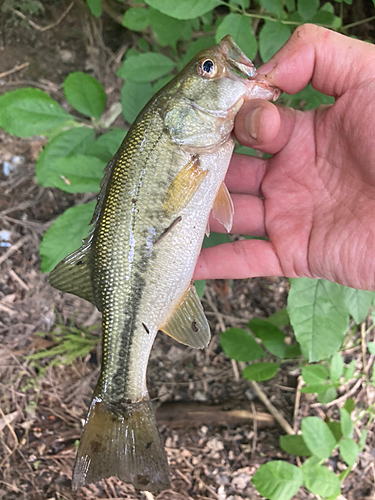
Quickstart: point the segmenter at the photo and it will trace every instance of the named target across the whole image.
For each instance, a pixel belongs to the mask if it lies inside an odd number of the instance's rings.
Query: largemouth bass
[[[254,66],[228,35],[216,46],[201,52],[165,87],[150,100],[131,127],[119,149],[106,168],[92,223],[92,231],[81,247],[61,261],[50,274],[50,283],[58,289],[75,294],[95,304],[102,313],[102,366],[85,424],[73,471],[72,489],[114,475],[140,489],[158,492],[171,486],[166,454],[160,439],[146,385],[146,368],[156,333],[161,330],[181,343],[198,348],[206,347],[210,338],[209,326],[192,282],[193,272],[208,223],[210,211],[230,231],[232,225],[233,205],[228,191],[223,183],[234,146],[231,136],[235,116],[245,99],[256,98],[276,99],[279,91],[258,78]]]

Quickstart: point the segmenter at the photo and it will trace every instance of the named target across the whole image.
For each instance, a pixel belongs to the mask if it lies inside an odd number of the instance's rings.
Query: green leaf
[[[183,40],[187,41],[191,39],[192,33],[192,22],[189,20],[178,20],[151,8],[150,19],[150,23],[152,28],[155,33],[159,45],[164,46],[168,45],[176,49],[178,40]]]
[[[187,48],[186,52],[183,56],[178,64],[178,68],[181,69],[186,66],[193,57],[199,52],[204,49],[211,47],[215,44],[215,38],[212,36],[204,36],[190,43]]]
[[[319,6],[319,0],[297,0],[297,9],[299,14],[305,22],[306,21],[311,20],[316,14],[318,10]]]
[[[318,495],[325,498],[340,492],[341,484],[339,479],[334,472],[330,471],[327,467],[319,465],[311,466],[305,466],[305,463],[302,467],[303,477],[306,488],[316,495]]]
[[[207,248],[221,244],[227,243],[232,241],[231,240],[230,238],[227,234],[223,233],[217,233],[211,232],[209,237],[205,236],[203,241],[202,248]]]
[[[269,316],[266,320],[277,327],[288,325],[290,324],[288,313],[286,308],[284,308]]]
[[[278,363],[264,362],[254,364],[250,365],[244,369],[242,374],[244,378],[250,380],[259,381],[263,381],[268,380],[274,377],[278,371],[280,365]]]
[[[328,378],[329,372],[328,368],[324,365],[320,364],[312,364],[302,368],[302,377],[306,384],[313,384],[311,385],[320,384],[326,382]]]
[[[251,21],[246,17],[239,14],[228,14],[219,25],[215,37],[216,43],[219,43],[223,37],[229,34],[232,36],[235,42],[246,55],[251,59],[255,57],[257,50],[257,42],[252,29]]]
[[[198,280],[196,281],[195,282],[195,286],[197,294],[200,299],[203,297],[205,289],[206,284],[206,280]]]
[[[125,119],[128,123],[132,124],[140,112],[154,94],[154,90],[150,83],[138,83],[130,81],[126,81],[121,91],[121,96],[122,112]]]
[[[335,438],[337,443],[341,440],[342,436],[341,426],[340,422],[327,422],[327,424],[328,426]]]
[[[98,192],[100,183],[103,176],[103,170],[106,163],[94,156],[80,155],[73,155],[68,157],[56,159],[50,167],[48,178],[39,183],[45,187],[56,187],[70,193],[89,192]]]
[[[336,388],[332,386],[327,388],[324,392],[320,392],[317,397],[319,402],[324,405],[332,401],[336,398],[337,394]]]
[[[294,358],[301,356],[301,352],[300,345],[298,344],[292,344],[290,345],[286,345],[285,355],[285,359]]]
[[[284,436],[280,436],[280,447],[285,451],[290,454],[298,456],[310,456],[311,454],[310,450],[307,447],[301,435],[286,435]]]
[[[150,19],[149,10],[143,7],[132,7],[126,11],[122,20],[122,25],[127,28],[133,31],[141,31],[145,29],[149,25]]]
[[[60,133],[48,142],[39,156],[36,165],[36,176],[38,181],[41,186],[51,186],[51,179],[54,175],[51,169],[55,161],[60,158],[63,158],[78,154],[85,154],[90,146],[93,142],[95,137],[95,133],[93,129],[86,127],[77,127]]]
[[[355,402],[353,398],[348,398],[345,402],[345,403],[343,408],[350,414],[354,411],[355,407]]]
[[[307,110],[316,108],[321,105],[326,105],[333,104],[335,101],[333,97],[323,94],[312,88],[311,84],[308,84],[303,90],[291,96],[287,94],[283,94],[282,99],[285,105],[299,109]]]
[[[230,328],[221,334],[220,339],[221,346],[224,352],[231,358],[237,361],[250,361],[258,359],[265,356],[265,352],[251,336],[251,335],[244,330],[237,328]]]
[[[375,343],[373,342],[368,342],[367,346],[368,348],[368,352],[369,350],[370,354],[375,355]]]
[[[295,0],[285,0],[285,4],[288,11],[290,13],[294,11],[295,11]]]
[[[313,455],[322,460],[328,459],[336,445],[336,440],[329,427],[325,422],[317,417],[305,417],[301,423],[302,435],[305,443]]]
[[[174,75],[170,74],[168,74],[168,75],[156,81],[152,86],[153,91],[155,94],[172,80]]]
[[[86,152],[89,156],[94,156],[106,163],[110,162],[109,161],[116,152],[120,146],[126,134],[126,131],[122,129],[117,128],[109,131],[99,137],[94,143],[90,145]]]
[[[332,357],[331,361],[330,372],[330,377],[333,382],[338,382],[343,374],[344,364],[343,359],[340,353],[336,352]]]
[[[26,88],[4,93],[0,98],[0,126],[9,133],[18,137],[28,137],[45,134],[49,130],[64,123],[73,118],[67,112],[63,110],[57,102],[53,100],[50,96],[39,89]]]
[[[76,249],[80,247],[82,243],[82,239],[88,235],[89,227],[88,225],[91,219],[96,203],[95,201],[77,206],[68,209],[59,217],[55,221],[45,234],[40,245],[40,252],[42,259],[41,268],[43,272],[50,272],[63,258]]]
[[[353,434],[354,425],[353,424],[350,413],[344,408],[340,408],[340,419],[342,434],[345,438],[352,438]]]
[[[302,471],[297,467],[284,461],[271,461],[259,467],[259,468],[252,478],[252,482],[261,495],[271,500],[289,500],[296,494],[303,483],[303,476]]]
[[[257,153],[253,148],[251,148],[241,145],[236,145],[235,150],[236,153],[244,155],[252,156],[256,156],[256,152]]]
[[[329,386],[327,383],[324,383],[320,384],[316,384],[308,385],[302,388],[301,391],[303,393],[312,393],[310,394],[319,393],[317,394],[323,393],[326,391]]]
[[[362,430],[361,432],[361,436],[358,445],[359,443],[359,448],[361,452],[364,448],[366,444],[367,436],[368,435],[366,430]]]
[[[264,9],[270,13],[275,15],[276,17],[280,18],[284,12],[282,0],[259,0],[259,2]]]
[[[349,467],[352,467],[355,463],[360,452],[360,448],[354,440],[349,438],[345,438],[340,442],[339,447],[340,453],[343,459]]]
[[[335,353],[341,344],[349,325],[349,318],[344,299],[344,287],[325,280],[312,280],[308,278],[291,279],[291,289],[288,298],[288,311],[294,332],[304,354],[311,361],[318,361]]]
[[[150,82],[158,79],[171,71],[175,67],[175,63],[170,59],[162,54],[158,53],[147,53],[125,59],[122,65],[117,72],[117,75],[125,79],[133,82],[142,83]]]
[[[147,4],[165,14],[177,19],[194,19],[214,9],[220,2],[220,0],[178,0],[180,1],[172,0],[145,0]]]
[[[355,360],[353,359],[350,363],[348,367],[344,367],[344,381],[347,382],[354,376],[355,368]]]
[[[285,336],[276,326],[272,325],[269,321],[258,318],[255,318],[249,322],[248,325],[252,332],[259,338],[270,353],[283,359],[285,352]]]
[[[360,324],[366,317],[369,311],[370,307],[375,295],[374,292],[362,290],[352,289],[354,288],[345,287],[345,291],[346,293],[345,298],[349,312],[349,313],[353,318],[356,324]]]
[[[259,52],[263,62],[268,61],[284,44],[289,38],[291,33],[290,27],[284,24],[268,21],[266,21],[260,31],[259,36]]]
[[[93,16],[98,18],[99,17],[100,17],[102,10],[101,4],[101,0],[87,0],[87,4],[90,11]]]
[[[320,9],[314,16],[311,20],[312,23],[319,24],[323,24],[330,25],[334,22],[335,18],[334,14],[330,12],[325,9]]]
[[[249,8],[250,4],[250,0],[231,0],[230,3],[231,4],[238,5],[244,9],[245,10]]]
[[[69,103],[78,111],[83,115],[96,118],[100,118],[104,110],[106,102],[106,94],[103,87],[98,80],[88,74],[81,72],[73,72],[75,73],[70,73],[63,83],[64,93]]]
[[[143,52],[148,52],[150,49],[150,47],[146,40],[142,38],[140,38],[138,39],[138,43],[139,49]]]

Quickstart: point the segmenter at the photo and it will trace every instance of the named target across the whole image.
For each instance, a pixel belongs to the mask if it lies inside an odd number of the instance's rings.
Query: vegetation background
[[[0,145],[0,264],[1,268],[0,295],[0,498],[152,498],[151,494],[139,493],[113,478],[82,489],[74,496],[70,490],[71,466],[90,394],[98,373],[100,343],[99,315],[90,304],[52,290],[40,272],[49,272],[60,259],[79,246],[87,231],[103,169],[142,107],[198,51],[215,43],[229,33],[258,67],[286,41],[295,27],[309,21],[373,43],[375,12],[373,0],[320,1],[316,0],[180,0],[147,0],[143,3],[113,0],[62,1],[4,0],[0,7]],[[242,498],[296,499],[309,498],[375,498],[375,484],[373,418],[375,409],[373,364],[375,353],[372,307],[375,295],[320,280],[271,278],[236,281],[217,281],[196,283],[215,335],[208,349],[200,353],[159,336],[150,361],[149,380],[172,470],[173,490],[160,494],[157,498],[215,498],[235,500]],[[334,101],[308,87],[297,95],[281,97],[281,103],[306,110]],[[212,234],[203,245],[211,245],[249,236]],[[244,154],[258,154],[239,145],[237,150]]]

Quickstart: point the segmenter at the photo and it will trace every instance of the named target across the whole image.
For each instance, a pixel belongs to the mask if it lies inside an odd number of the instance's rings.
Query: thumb
[[[286,93],[293,94],[301,90],[310,82],[315,89],[327,95],[338,97],[344,94],[348,89],[373,76],[375,69],[375,47],[369,43],[363,42],[312,24],[305,24],[296,29],[291,37],[281,49],[265,64],[259,68],[258,73],[266,76],[267,80]]]

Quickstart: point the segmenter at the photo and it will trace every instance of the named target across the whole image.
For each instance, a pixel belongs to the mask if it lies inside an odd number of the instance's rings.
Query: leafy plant
[[[365,384],[375,386],[374,377],[369,375],[364,368],[357,374],[354,359],[347,364],[344,361],[346,345],[352,350],[353,344],[353,330],[348,330],[349,314],[357,321],[364,321],[375,294],[343,287],[330,289],[330,296],[326,297],[328,282],[316,283],[312,280],[291,280],[292,284],[297,281],[302,286],[290,291],[287,310],[281,311],[267,319],[255,318],[248,323],[249,330],[230,328],[221,334],[221,345],[225,353],[233,359],[240,362],[243,377],[250,380],[263,381],[274,377],[283,363],[287,366],[300,367],[304,385],[300,392],[315,394],[322,405],[332,402],[336,399],[338,388],[350,383],[357,378],[363,378]],[[349,398],[339,410],[340,421],[321,420],[317,417],[309,417],[302,419],[301,434],[280,436],[280,447],[289,454],[307,458],[300,467],[281,461],[272,461],[261,466],[253,477],[253,483],[261,494],[271,500],[290,500],[302,486],[322,498],[333,500],[340,494],[342,482],[350,472],[366,443],[367,429],[361,430],[359,441],[354,439],[354,426],[367,417],[367,428],[371,425],[375,409],[374,405],[357,411],[355,401]],[[339,301],[341,314],[345,316],[346,332],[341,336],[341,322],[326,323],[342,337],[338,346],[333,348],[330,339],[326,341],[321,335],[321,327],[316,330],[305,325],[315,318],[310,307],[306,307],[306,297],[303,293],[308,283],[315,289],[315,297],[308,300],[308,305],[315,305],[317,315],[323,315],[319,308],[322,299],[318,287],[323,287],[325,310],[328,315],[332,303],[336,305],[337,297],[333,291],[344,299]],[[308,334],[300,335],[298,345],[290,345],[290,339],[278,328],[289,324],[289,319],[292,326]],[[325,465],[332,454],[341,455],[341,460],[347,468],[338,476]],[[321,355],[314,363],[308,364],[311,352],[310,345],[320,342],[322,346]],[[362,333],[362,353],[366,347],[366,337],[373,328],[374,324]],[[375,344],[369,341],[367,348],[370,354],[375,354]],[[296,308],[300,310],[296,323],[294,316]],[[324,330],[328,338],[332,330]]]
[[[47,142],[37,161],[36,176],[40,186],[56,188],[72,193],[92,193],[93,199],[98,191],[103,169],[123,140],[126,130],[111,127],[120,112],[129,126],[148,100],[174,76],[197,52],[214,44],[227,34],[231,34],[242,50],[258,63],[265,62],[285,43],[294,28],[306,22],[312,22],[343,33],[368,19],[344,25],[346,5],[352,5],[352,0],[331,0],[322,4],[317,0],[205,0],[146,0],[125,10],[119,21],[125,29],[133,31],[134,46],[127,51],[116,75],[124,80],[120,101],[107,110],[105,88],[92,76],[79,72],[71,73],[62,84],[66,100],[63,107],[40,89],[24,88],[0,95],[0,127],[18,137],[45,135]],[[340,386],[362,376],[366,383],[375,385],[375,376],[364,372],[357,373],[354,361],[344,362],[346,346],[352,346],[350,321],[357,325],[363,322],[374,299],[374,293],[347,288],[324,280],[291,279],[288,308],[267,319],[254,319],[247,324],[248,329],[231,328],[221,335],[221,346],[227,354],[244,365],[243,376],[250,380],[263,381],[274,377],[283,365],[290,363],[300,366],[304,385],[302,392],[316,394],[322,404],[334,401]],[[325,422],[315,417],[308,417],[302,421],[302,435],[280,437],[280,446],[289,453],[307,458],[301,467],[281,461],[270,462],[262,466],[253,477],[253,482],[261,494],[270,499],[289,500],[302,485],[320,497],[334,499],[338,495],[342,481],[350,471],[365,443],[366,431],[357,442],[353,438],[353,427],[364,415],[373,418],[374,408],[366,408],[355,417],[353,400],[349,400],[340,411],[340,421]],[[42,272],[49,272],[64,256],[78,247],[87,233],[95,203],[94,199],[87,203],[69,208],[56,220],[45,234],[40,247]],[[29,360],[38,364],[40,359],[49,358],[52,364],[70,363],[77,355],[86,355],[98,340],[88,332],[64,327],[51,335],[56,346],[32,355]],[[284,95],[280,100],[283,104],[305,110],[333,102],[333,98],[321,94],[309,86],[293,96]],[[348,468],[338,477],[324,465],[327,459],[338,450]],[[17,8],[37,12],[42,4],[36,0],[6,0],[1,9]],[[202,245],[209,246],[231,241],[228,236],[213,233]],[[87,5],[94,17],[100,17],[104,5],[100,0],[87,0]],[[375,344],[365,342],[371,326],[362,337],[363,349],[375,354]],[[289,323],[293,329],[297,343],[280,329]],[[203,280],[197,283],[198,294],[203,295],[205,284]],[[255,154],[249,149],[239,145],[237,151],[245,154]]]
[[[67,326],[60,324],[54,331],[49,334],[51,341],[54,345],[49,348],[40,350],[26,357],[29,361],[31,366],[38,368],[39,375],[43,375],[48,367],[54,366],[69,365],[73,363],[77,357],[83,358],[92,351],[92,350],[100,341],[100,337],[92,334],[91,331],[97,329],[99,325],[94,325],[87,328],[82,327],[78,328],[73,325]],[[45,332],[36,332],[35,335],[41,337],[45,337]],[[41,361],[49,361],[47,365]]]

